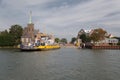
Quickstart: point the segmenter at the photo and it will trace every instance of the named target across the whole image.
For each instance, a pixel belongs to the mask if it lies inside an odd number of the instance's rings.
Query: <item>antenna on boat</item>
[[[44,32],[46,35],[46,26],[44,26]]]

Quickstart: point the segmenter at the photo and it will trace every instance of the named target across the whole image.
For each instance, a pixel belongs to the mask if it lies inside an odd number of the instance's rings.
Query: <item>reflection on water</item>
[[[0,49],[0,80],[119,80],[120,78],[120,51],[118,50],[101,50],[77,49],[68,48],[64,49],[62,47],[62,49],[46,51],[26,52],[20,52],[19,50],[13,49]]]

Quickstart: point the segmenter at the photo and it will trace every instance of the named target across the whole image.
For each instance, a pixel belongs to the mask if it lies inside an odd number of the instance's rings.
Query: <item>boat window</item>
[[[45,43],[41,43],[42,46],[45,46]]]

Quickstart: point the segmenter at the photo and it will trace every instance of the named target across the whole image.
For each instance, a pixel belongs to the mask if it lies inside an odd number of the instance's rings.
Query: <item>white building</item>
[[[118,39],[112,38],[105,38],[105,40],[100,40],[102,41],[97,42],[97,45],[111,45],[109,44],[114,45],[118,45],[116,44],[120,41]]]

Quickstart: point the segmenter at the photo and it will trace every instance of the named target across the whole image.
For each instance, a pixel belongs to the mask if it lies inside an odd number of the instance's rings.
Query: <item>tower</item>
[[[32,11],[30,11],[29,16],[29,24],[32,24]]]
[[[28,28],[28,33],[32,40],[34,40],[34,24],[32,22],[32,11],[30,11],[29,16],[29,21],[27,26]]]
[[[34,42],[35,38],[34,30],[35,32],[34,28],[34,24],[32,22],[32,12],[30,10],[29,17],[29,21],[27,25],[28,26],[24,28],[26,29],[23,30],[22,38],[21,36],[22,44],[27,44],[33,42]]]

